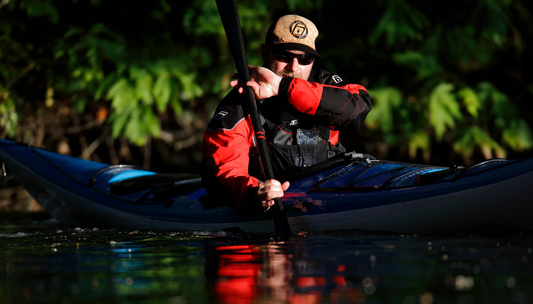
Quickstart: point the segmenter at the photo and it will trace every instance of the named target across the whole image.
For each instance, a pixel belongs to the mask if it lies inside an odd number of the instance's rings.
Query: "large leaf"
[[[396,63],[407,66],[411,68],[417,72],[419,81],[426,78],[431,77],[438,73],[442,73],[442,67],[440,66],[437,58],[433,56],[429,56],[419,52],[409,51],[408,52],[396,53],[393,55],[393,59]]]
[[[524,120],[520,119],[521,120],[514,120],[510,122],[510,126],[503,131],[502,138],[503,142],[507,144],[514,150],[520,152],[531,149],[533,146],[533,139],[530,128]]]
[[[459,103],[452,92],[454,88],[453,84],[443,83],[435,87],[431,93],[429,103],[429,121],[431,125],[435,130],[435,133],[437,140],[441,140],[447,128],[453,128],[458,120],[462,119],[462,116]]]
[[[378,128],[385,133],[392,131],[396,122],[394,120],[394,114],[401,105],[402,101],[402,93],[397,89],[393,87],[386,87],[382,88],[376,89],[369,91],[373,100],[373,108],[366,118],[365,123],[369,128],[374,129]]]
[[[516,107],[510,100],[507,95],[500,91],[492,84],[488,82],[483,82],[478,85],[479,94],[478,95],[483,106],[489,108],[494,119],[495,126],[500,130],[504,130],[510,127],[513,122],[522,119]]]
[[[391,0],[386,2],[387,5],[385,11],[376,28],[370,37],[370,43],[375,44],[378,39],[382,36],[385,36],[387,46],[391,46],[397,43],[401,44],[406,42],[409,40],[421,40],[423,36],[421,30],[429,24],[424,14],[419,11],[416,7],[412,6],[405,0]]]
[[[135,110],[135,104],[131,103],[128,107],[124,108],[122,112],[120,113],[115,112],[113,113],[109,116],[109,120],[112,124],[112,136],[115,138],[119,137],[124,131],[128,122],[130,118],[131,113]]]
[[[429,153],[430,149],[430,139],[428,135],[424,132],[422,131],[418,131],[409,135],[409,142],[408,146],[409,156],[414,159],[417,155],[417,151],[420,150],[425,154]]]
[[[115,73],[111,73],[107,75],[107,76],[104,80],[100,82],[95,93],[94,98],[95,100],[99,100],[101,98],[105,91],[107,91],[112,85],[116,83],[116,81],[117,77]]]
[[[20,7],[25,9],[29,16],[39,17],[42,16],[48,16],[53,24],[58,22],[58,14],[57,10],[55,6],[51,0],[24,0],[20,2]]]
[[[463,100],[467,110],[474,118],[477,118],[479,114],[479,110],[481,106],[481,103],[475,91],[468,87],[466,87],[461,89],[458,93],[458,94]]]
[[[132,65],[129,70],[131,78],[135,83],[136,98],[142,100],[146,105],[150,105],[153,103],[152,90],[153,76],[145,69]]]
[[[135,92],[135,88],[130,84],[126,78],[122,77],[110,88],[107,97],[112,100],[112,106],[119,114],[125,111],[125,109],[129,108],[131,104],[137,103],[136,95]]]
[[[169,73],[164,72],[164,73],[159,74],[153,87],[153,94],[156,101],[157,108],[161,112],[166,108],[171,99],[173,93],[173,89],[172,80]]]
[[[468,157],[472,155],[475,148],[479,148],[487,160],[494,157],[493,150],[498,157],[505,157],[506,154],[503,148],[494,140],[491,137],[488,133],[477,126],[473,126],[462,132],[462,137],[453,144],[454,151],[460,154],[462,154]]]
[[[125,126],[124,135],[131,141],[136,145],[141,146],[145,144],[147,136],[146,132],[143,132],[143,114],[145,114],[141,106],[139,106],[134,108]]]
[[[146,134],[154,137],[158,137],[161,131],[160,123],[159,119],[152,110],[151,108],[145,107],[143,113],[143,118],[144,116],[143,124],[145,131]]]
[[[15,103],[11,97],[10,99],[8,92],[0,87],[0,129],[5,131],[9,137],[14,137],[16,134],[18,122],[18,115],[16,111]],[[0,135],[2,132],[0,131]]]

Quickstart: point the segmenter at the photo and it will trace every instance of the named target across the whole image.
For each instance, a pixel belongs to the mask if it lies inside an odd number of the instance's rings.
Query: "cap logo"
[[[306,24],[301,21],[297,20],[297,21],[292,22],[290,26],[290,33],[295,37],[299,39],[303,39],[307,37],[308,33],[308,30]]]

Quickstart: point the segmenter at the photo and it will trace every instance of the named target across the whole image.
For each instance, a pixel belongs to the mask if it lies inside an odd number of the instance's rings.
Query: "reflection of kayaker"
[[[259,247],[255,245],[237,245],[233,246],[225,246],[216,248],[218,252],[218,262],[211,265],[216,268],[215,291],[219,299],[223,303],[252,303],[257,296],[257,284],[259,271],[261,266],[260,262]]]
[[[257,99],[263,128],[270,150],[274,172],[279,174],[287,169],[311,166],[331,158],[346,151],[340,142],[339,130],[347,130],[355,134],[371,108],[371,99],[365,88],[360,85],[352,84],[344,78],[314,66],[314,60],[319,56],[314,42],[318,35],[318,29],[309,19],[296,15],[286,15],[273,22],[266,35],[265,43],[261,47],[261,53],[264,63],[263,67],[250,67],[251,81],[246,84],[252,87]],[[243,95],[238,94],[245,92],[235,79],[231,84],[234,88],[220,103],[204,135],[203,185],[217,204],[248,209],[252,208],[267,209],[274,204],[272,199],[282,196],[289,186],[288,181],[282,184],[277,180],[266,180],[260,161],[252,124]]]
[[[216,247],[217,252],[208,254],[209,260],[206,275],[209,282],[214,283],[217,300],[223,303],[253,303],[265,296],[270,300],[286,303],[322,303],[322,295],[329,294],[332,298],[347,291],[343,274],[344,266],[340,265],[332,269],[320,270],[333,274],[326,278],[324,274],[312,276],[298,273],[298,265],[294,264],[293,256],[283,252],[286,245],[273,243],[264,245],[237,245]]]

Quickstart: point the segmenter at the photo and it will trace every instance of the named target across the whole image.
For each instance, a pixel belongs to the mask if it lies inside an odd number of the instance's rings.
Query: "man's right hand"
[[[282,184],[278,181],[274,179],[271,179],[264,182],[259,183],[257,193],[254,201],[254,205],[259,207],[261,210],[266,211],[275,204],[274,199],[278,198],[283,197],[284,193],[289,187],[290,183],[287,181]]]

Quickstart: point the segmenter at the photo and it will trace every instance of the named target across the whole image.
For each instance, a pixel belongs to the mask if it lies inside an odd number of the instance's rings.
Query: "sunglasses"
[[[305,54],[294,54],[289,52],[285,52],[283,53],[274,53],[274,59],[278,61],[286,63],[288,62],[292,62],[294,58],[296,58],[298,62],[299,65],[308,65],[314,62],[315,57]]]

